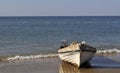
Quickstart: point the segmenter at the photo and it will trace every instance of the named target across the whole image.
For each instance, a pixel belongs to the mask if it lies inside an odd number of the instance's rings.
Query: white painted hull
[[[78,66],[80,65],[80,52],[67,52],[69,53],[64,53],[58,54],[61,60],[66,61]]]
[[[82,45],[77,44],[73,44],[69,46],[58,50],[58,54],[61,60],[71,63],[79,67],[86,62],[88,62],[94,55],[96,51],[96,49],[92,47],[85,45],[81,47],[80,46]]]
[[[86,62],[90,60],[94,55],[94,52],[90,52],[84,51],[82,53],[78,52],[74,52],[62,53],[58,53],[59,56],[61,60],[71,63],[78,66],[79,68],[80,66],[81,65]]]

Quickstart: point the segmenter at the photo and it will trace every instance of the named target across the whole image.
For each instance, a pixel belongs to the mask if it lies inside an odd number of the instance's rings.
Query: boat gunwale
[[[83,49],[85,50],[78,49],[80,50],[68,51],[62,52],[58,52],[59,54],[63,53],[74,52],[86,51],[91,52],[96,52],[96,50],[92,51],[94,50],[87,50]]]

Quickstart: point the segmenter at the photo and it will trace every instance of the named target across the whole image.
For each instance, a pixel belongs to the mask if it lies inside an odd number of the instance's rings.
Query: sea
[[[0,17],[0,58],[5,59],[6,59],[7,56],[7,60],[22,59],[39,58],[44,57],[48,57],[57,56],[57,50],[61,45],[61,40],[67,40],[69,44],[70,43],[74,41],[76,41],[80,42],[85,41],[86,43],[87,44],[97,48],[97,53],[111,53],[115,52],[116,53],[120,53],[120,16],[14,16],[9,17]]]

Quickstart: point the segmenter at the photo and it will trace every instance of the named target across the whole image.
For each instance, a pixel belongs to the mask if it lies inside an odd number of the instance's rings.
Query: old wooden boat
[[[59,56],[61,60],[65,61],[77,66],[77,67],[81,67],[84,63],[87,63],[91,58],[92,60],[92,58],[96,52],[96,48],[86,45],[85,42],[80,43],[76,42],[74,42],[69,45],[64,47],[62,46],[59,50],[58,48],[58,52],[57,50]]]

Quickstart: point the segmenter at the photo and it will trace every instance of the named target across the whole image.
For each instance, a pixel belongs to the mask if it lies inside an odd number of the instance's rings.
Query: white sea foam
[[[34,55],[22,56],[18,55],[13,57],[10,57],[4,60],[12,61],[17,60],[22,60],[33,59],[46,58],[53,57],[57,57],[59,55],[55,54],[48,54],[44,55],[40,54],[38,55]]]
[[[116,48],[112,49],[108,49],[104,50],[97,50],[97,54],[111,54],[115,53],[117,53],[115,54],[120,53],[120,50]]]
[[[36,59],[45,58],[54,57],[58,57],[58,55],[56,54],[37,54],[39,55],[34,55],[22,56],[18,55],[11,57],[9,57],[3,60],[11,61],[20,60]],[[115,48],[116,49],[111,49],[101,50],[97,50],[96,54],[115,54],[120,53],[120,50]]]

